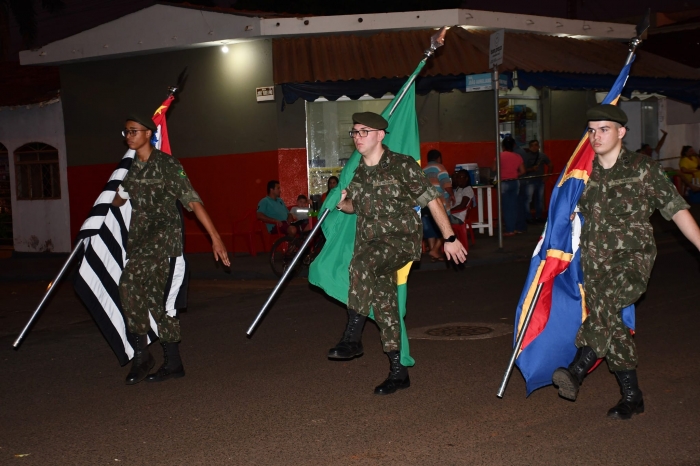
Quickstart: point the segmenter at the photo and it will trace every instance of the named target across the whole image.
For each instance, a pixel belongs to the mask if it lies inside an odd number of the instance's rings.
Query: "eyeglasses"
[[[147,129],[145,130],[123,130],[121,133],[123,137],[131,136],[132,137],[136,136],[137,132],[144,131],[151,131]]]
[[[380,131],[384,131],[382,130],[371,130],[364,129],[360,130],[351,130],[349,131],[349,135],[352,139],[359,135],[361,137],[367,137],[369,133],[369,132]]]

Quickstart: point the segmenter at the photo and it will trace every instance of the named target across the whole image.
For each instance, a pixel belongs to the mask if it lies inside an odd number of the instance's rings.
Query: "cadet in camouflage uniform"
[[[168,315],[165,308],[165,292],[170,273],[170,259],[182,255],[183,248],[180,213],[176,204],[177,199],[189,211],[193,211],[213,239],[214,258],[230,266],[226,250],[198,195],[194,190],[180,163],[174,158],[154,148],[149,141],[155,128],[151,119],[133,116],[127,119],[124,133],[128,147],[136,151],[132,166],[119,188],[113,204],[119,206],[130,200],[132,209],[127,247],[127,262],[120,278],[119,289],[121,301],[129,331],[135,338],[135,352],[131,368],[126,380],[129,385],[137,383],[145,378],[149,381],[160,381],[185,375],[179,352],[180,330],[179,318]],[[160,341],[164,354],[164,363],[155,374],[147,375],[156,362],[148,350],[147,334],[151,327],[150,316],[156,322]]]
[[[396,273],[409,262],[421,259],[422,222],[414,206],[428,207],[446,240],[445,249],[446,256],[462,262],[466,259],[466,250],[455,237],[437,191],[428,180],[416,160],[411,157],[393,152],[382,144],[388,124],[384,118],[374,113],[366,112],[353,114],[354,125],[350,134],[362,159],[349,186],[343,191],[337,208],[345,213],[358,215],[353,257],[349,265],[348,325],[341,341],[329,351],[328,357],[332,359],[351,359],[363,354],[361,339],[362,327],[372,307],[375,320],[380,329],[384,351],[388,354],[391,365],[389,377],[375,389],[375,394],[388,394],[410,386],[407,368],[400,364],[400,321],[397,292]]]
[[[649,218],[658,208],[665,219],[674,221],[695,246],[700,248],[700,231],[688,210],[689,207],[666,176],[659,164],[644,155],[627,151],[622,145],[627,117],[621,109],[612,105],[599,105],[587,111],[589,140],[596,154],[591,174],[577,207],[584,218],[581,236],[581,259],[583,272],[585,302],[589,315],[580,327],[576,340],[577,355],[568,368],[558,368],[553,375],[553,382],[559,389],[559,396],[575,401],[581,383],[598,359],[605,358],[609,368],[615,374],[621,389],[622,397],[616,406],[608,411],[609,418],[628,419],[634,414],[644,412],[643,398],[637,382],[637,355],[632,333],[622,320],[621,310],[637,301],[645,291],[656,254],[653,231]]]

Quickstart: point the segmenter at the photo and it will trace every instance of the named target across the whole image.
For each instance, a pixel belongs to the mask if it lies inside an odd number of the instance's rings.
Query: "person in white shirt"
[[[460,223],[464,223],[468,212],[468,208],[471,207],[474,197],[474,192],[471,183],[469,172],[465,170],[460,170],[455,173],[453,184],[453,188],[455,202],[451,209],[452,217],[454,217],[460,221]]]

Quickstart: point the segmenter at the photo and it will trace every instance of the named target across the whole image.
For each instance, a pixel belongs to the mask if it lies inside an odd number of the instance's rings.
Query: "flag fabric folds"
[[[340,199],[341,191],[349,185],[361,160],[361,155],[355,150],[340,174],[338,186],[329,193],[321,209],[330,209],[322,227],[326,242],[321,252],[311,265],[309,273],[309,282],[323,289],[328,295],[341,302],[347,303],[349,286],[349,264],[353,255],[356,227],[356,215],[349,215],[336,210],[335,207]],[[415,110],[415,88],[414,79],[424,66],[424,59],[394,98],[381,114],[388,122],[387,134],[383,143],[393,151],[414,157],[420,164],[420,145],[417,118]],[[415,362],[409,352],[409,344],[404,321],[406,310],[406,282],[412,262],[397,273],[398,296],[401,321],[401,363],[405,366],[413,366]]]
[[[576,354],[575,338],[581,324],[587,316],[583,286],[583,278],[579,245],[583,220],[579,213],[571,220],[592,170],[595,154],[585,133],[559,178],[551,195],[547,224],[533,254],[525,285],[516,310],[514,340],[515,345],[539,283],[542,288],[517,358],[516,363],[525,379],[527,395],[537,389],[552,383],[552,374],[559,367],[567,367]],[[603,102],[605,104],[616,104],[629,74],[632,60],[622,70]],[[624,309],[623,316],[626,324],[632,328],[634,306]]]
[[[130,220],[132,211],[130,201],[121,207],[112,206],[112,202],[119,186],[131,167],[136,151],[128,150],[121,160],[94,204],[88,217],[83,224],[77,238],[83,242],[84,252],[74,284],[76,292],[81,298],[122,365],[127,364],[134,354],[133,345],[123,313],[119,295],[118,286],[121,273],[126,263],[126,250]],[[184,255],[171,259],[171,272],[164,298],[164,304],[169,315],[175,316],[178,308],[184,307],[186,300],[187,282],[187,269]],[[170,95],[156,111],[153,117],[157,130],[152,140],[156,148],[170,154],[165,115],[174,98]],[[151,316],[150,343],[157,338],[157,325]]]

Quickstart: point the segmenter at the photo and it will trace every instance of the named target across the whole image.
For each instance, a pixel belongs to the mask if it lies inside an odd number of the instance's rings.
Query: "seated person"
[[[308,214],[309,208],[309,202],[306,196],[301,193],[297,198],[297,205],[291,209],[291,213],[295,220],[294,225],[296,225],[303,230],[306,230],[309,224]]]
[[[327,191],[322,195],[321,202],[323,203],[326,199],[330,191],[338,185],[339,181],[338,177],[334,176],[330,176],[327,182]]]
[[[693,148],[692,146],[683,146],[681,152],[681,158],[679,162],[680,175],[687,187],[693,191],[700,191],[700,186],[697,186],[693,181],[694,178],[700,180],[700,158]]]
[[[455,202],[451,210],[450,220],[454,223],[464,224],[468,212],[468,208],[471,207],[475,195],[471,183],[469,172],[465,170],[458,170],[455,174],[453,183]]]
[[[281,233],[290,236],[296,236],[298,228],[291,224],[295,220],[280,197],[281,191],[280,182],[276,180],[272,180],[267,183],[268,195],[258,203],[257,214],[257,218],[265,223],[269,233]]]

